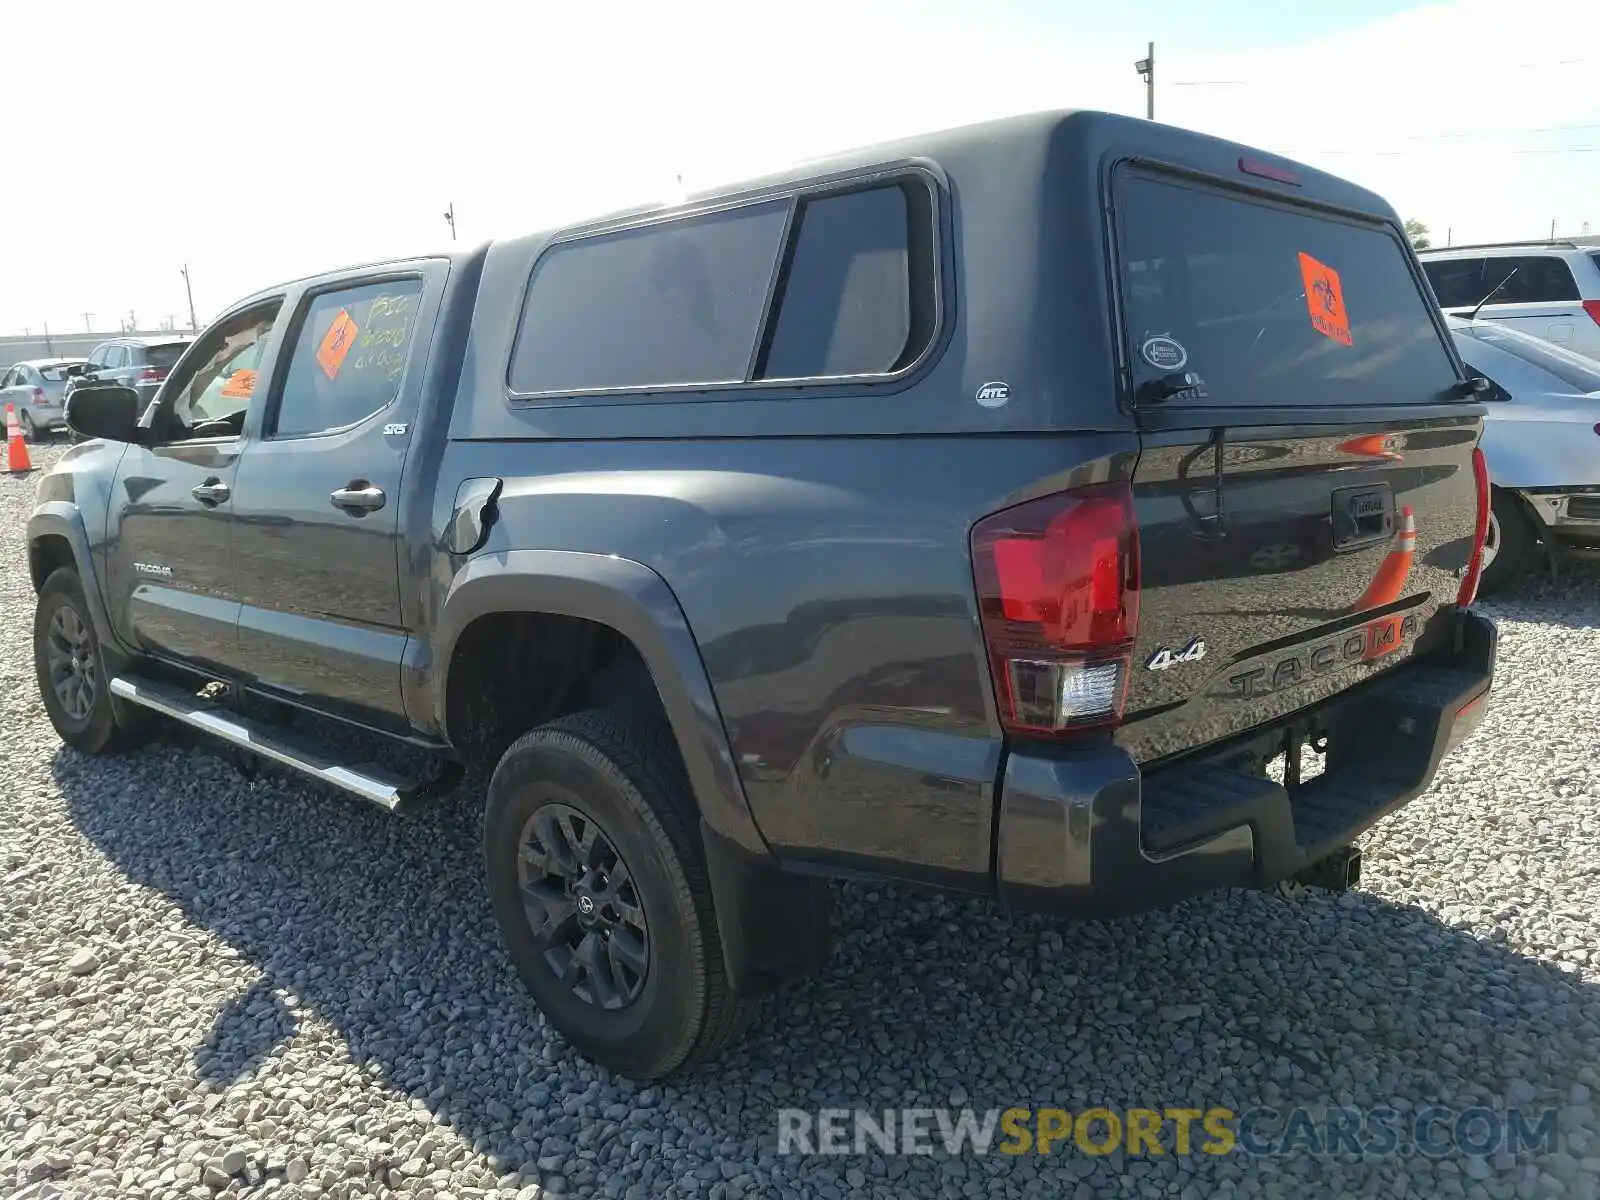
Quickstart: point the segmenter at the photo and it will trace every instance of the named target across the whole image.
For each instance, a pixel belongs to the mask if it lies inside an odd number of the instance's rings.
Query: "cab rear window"
[[[1406,249],[1390,230],[1140,172],[1122,172],[1117,184],[1122,316],[1133,369],[1136,402],[1191,406],[1333,406],[1440,402],[1448,397],[1458,378],[1424,292],[1410,269]]]

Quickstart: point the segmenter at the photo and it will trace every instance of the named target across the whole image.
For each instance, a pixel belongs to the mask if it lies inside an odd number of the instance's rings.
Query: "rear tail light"
[[[1587,300],[1583,302],[1583,307],[1587,314],[1598,324],[1600,324],[1600,300]]]
[[[1122,716],[1138,615],[1139,586],[1138,543],[1131,491],[1125,482],[1085,487],[1021,504],[984,518],[973,527],[971,542],[981,624],[1003,728],[1012,733],[1046,737],[1117,724]]]
[[[1490,516],[1490,482],[1486,460],[1481,447],[1473,450],[1473,468],[1476,490],[1476,512],[1472,548],[1466,571],[1458,591],[1457,604],[1462,607],[1470,605],[1476,596],[1482,571],[1484,550]]]
[[[165,377],[165,372],[154,366],[146,366],[142,371],[140,375],[141,381],[162,381]]]
[[[43,406],[47,404],[47,397],[43,388],[37,386],[32,389],[31,403],[35,406]]]

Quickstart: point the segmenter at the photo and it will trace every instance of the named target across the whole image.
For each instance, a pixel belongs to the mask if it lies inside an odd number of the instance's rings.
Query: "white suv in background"
[[[1477,314],[1600,361],[1600,247],[1559,241],[1452,247],[1419,251],[1419,258],[1443,310],[1466,317],[1488,295],[1495,293]]]

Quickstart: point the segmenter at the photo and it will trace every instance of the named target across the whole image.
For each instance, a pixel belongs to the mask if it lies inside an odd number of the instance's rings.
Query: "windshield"
[[[1124,325],[1131,351],[1138,401],[1190,406],[1314,406],[1440,402],[1460,380],[1426,294],[1409,265],[1406,248],[1388,228],[1259,201],[1247,196],[1132,171],[1123,173],[1117,195]],[[1186,372],[1199,377],[1199,386],[1173,391]]]
[[[1579,393],[1600,392],[1600,364],[1555,344],[1496,323],[1485,321],[1462,322],[1452,326],[1456,333],[1487,344],[1525,360],[1561,380],[1563,384]]]
[[[170,371],[187,348],[189,343],[183,342],[151,345],[146,348],[146,356],[150,364],[164,371]]]

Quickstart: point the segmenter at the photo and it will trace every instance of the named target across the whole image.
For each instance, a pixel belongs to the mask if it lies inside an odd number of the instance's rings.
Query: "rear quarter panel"
[[[1094,434],[1068,443],[1063,438],[792,438],[546,443],[454,443],[447,452],[445,478],[498,475],[507,481],[483,556],[527,546],[609,553],[650,566],[674,591],[699,645],[754,818],[774,850],[791,859],[904,876],[977,891],[988,886],[994,794],[1002,747],[979,633],[967,540],[972,522],[1038,485],[1048,491],[1105,476],[1111,459],[1132,457],[1132,438]],[[1086,468],[1062,469],[1069,454]]]

